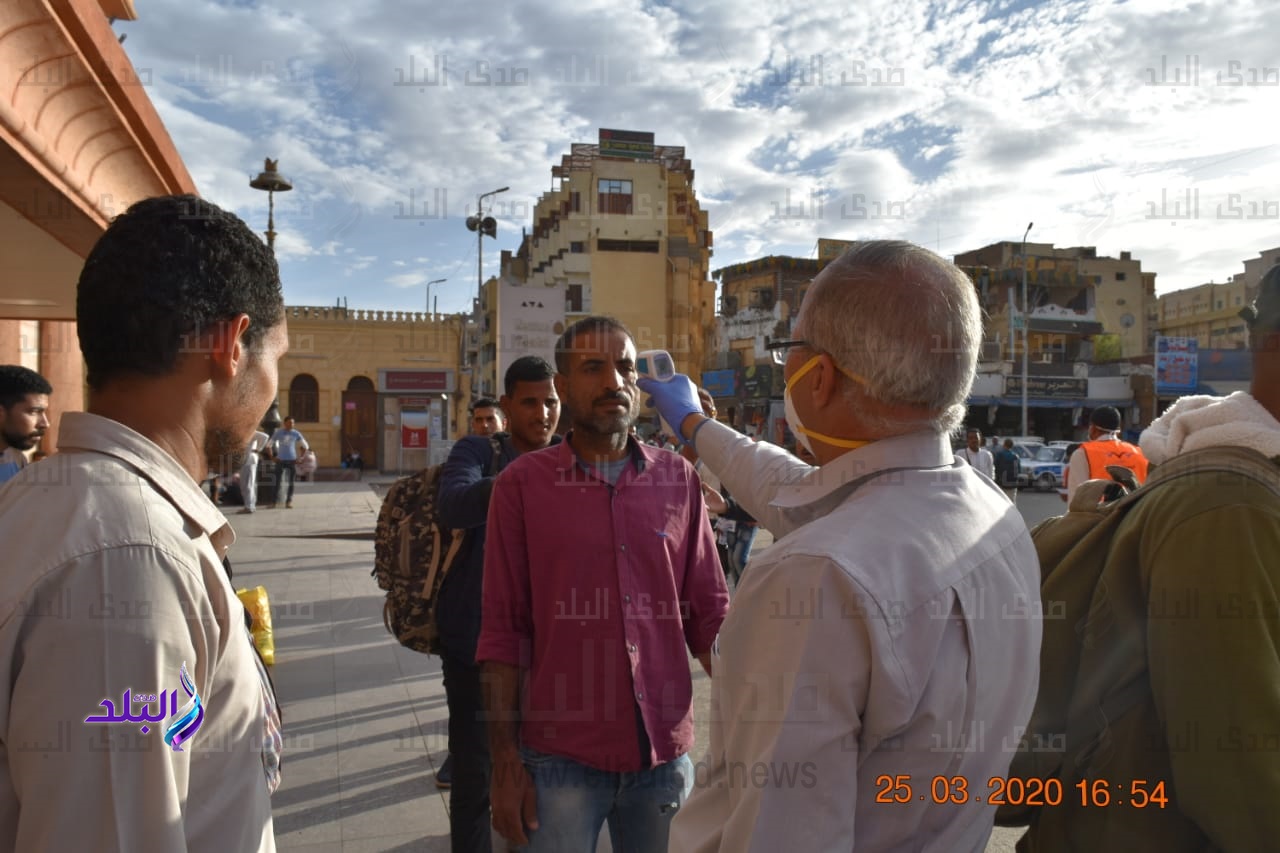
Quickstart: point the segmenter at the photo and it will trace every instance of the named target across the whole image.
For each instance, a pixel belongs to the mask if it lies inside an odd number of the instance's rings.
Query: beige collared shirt
[[[713,649],[710,766],[696,775],[694,794],[673,819],[670,853],[772,853],[776,851],[923,851],[974,853],[984,850],[994,819],[990,780],[1006,773],[1037,693],[1041,633],[1038,560],[1025,523],[999,488],[954,458],[943,435],[920,433],[879,441],[813,469],[776,446],[752,441],[721,425],[708,422],[696,435],[696,450],[747,510],[777,537],[772,548],[753,554]]]
[[[226,520],[174,458],[146,438],[115,421],[85,413],[66,413],[61,420],[59,453],[26,468],[0,491],[0,538],[6,559],[0,574],[0,850],[267,852],[275,849],[262,747],[265,711],[261,683],[240,605],[220,563],[235,536]],[[179,682],[184,663],[204,707],[203,722],[178,752],[165,743],[163,733],[190,699]],[[85,722],[91,716],[118,718],[118,722]],[[138,696],[158,696],[148,707]]]

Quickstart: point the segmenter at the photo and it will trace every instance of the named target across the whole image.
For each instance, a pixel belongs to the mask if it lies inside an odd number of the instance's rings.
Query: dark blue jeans
[[[286,502],[291,502],[294,494],[294,484],[296,476],[296,460],[276,460],[276,487],[274,503],[279,503],[285,480],[287,474],[288,484]]]
[[[522,759],[534,782],[539,829],[529,833],[530,842],[523,853],[594,853],[601,827],[608,821],[613,850],[631,853],[667,853],[670,821],[689,796],[694,780],[694,768],[687,755],[650,769],[636,772],[609,772],[592,768],[569,759],[522,748]]]
[[[491,765],[483,707],[480,667],[472,661],[452,656],[447,649],[441,659],[448,712],[448,750],[453,760],[449,804],[451,847],[452,853],[488,853],[492,850],[490,792]]]

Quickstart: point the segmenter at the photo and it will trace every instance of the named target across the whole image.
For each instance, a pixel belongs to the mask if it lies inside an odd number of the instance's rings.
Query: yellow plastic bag
[[[252,589],[239,589],[236,594],[252,619],[251,633],[255,645],[265,664],[269,666],[274,664],[274,646],[272,621],[269,598],[265,587],[259,586]]]

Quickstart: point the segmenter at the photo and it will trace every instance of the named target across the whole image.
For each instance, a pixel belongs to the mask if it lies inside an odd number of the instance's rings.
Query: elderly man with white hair
[[[999,488],[953,457],[947,435],[961,423],[982,337],[974,286],[954,264],[907,242],[864,243],[827,266],[811,284],[794,325],[794,339],[770,344],[786,375],[785,408],[790,429],[819,462],[812,468],[774,445],[753,441],[703,416],[693,384],[680,375],[667,383],[641,381],[666,420],[777,540],[774,546],[754,557],[713,650],[711,755],[693,796],[672,822],[671,852],[858,850],[983,851],[991,831],[998,780],[1006,773],[1036,696],[1041,633],[1038,560],[1024,521]]]

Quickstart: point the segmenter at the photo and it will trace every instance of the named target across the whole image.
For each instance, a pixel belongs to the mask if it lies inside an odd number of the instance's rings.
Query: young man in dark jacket
[[[451,840],[453,853],[487,853],[491,850],[490,783],[490,760],[481,693],[480,670],[474,659],[481,621],[481,598],[487,514],[493,483],[499,471],[520,454],[554,444],[560,404],[553,382],[554,368],[541,357],[528,356],[517,359],[505,373],[501,406],[506,416],[508,432],[491,436],[501,444],[496,458],[490,435],[470,435],[457,442],[444,466],[439,496],[439,520],[443,527],[468,530],[467,541],[440,589],[436,618],[443,647],[442,664],[449,714],[449,752],[453,763],[450,793]]]

